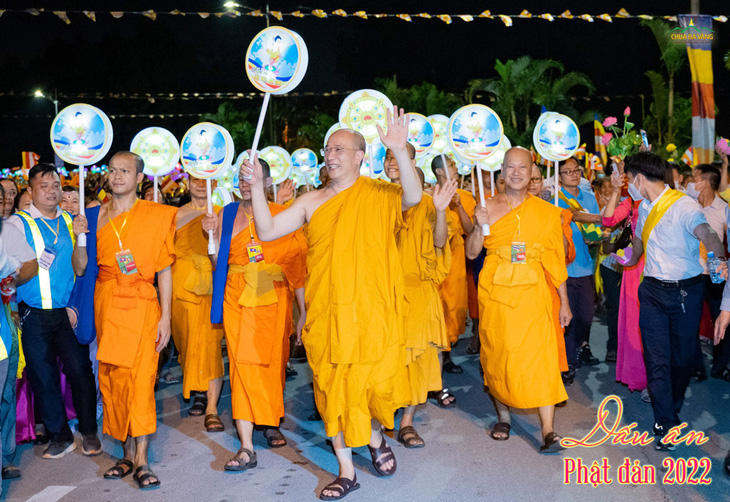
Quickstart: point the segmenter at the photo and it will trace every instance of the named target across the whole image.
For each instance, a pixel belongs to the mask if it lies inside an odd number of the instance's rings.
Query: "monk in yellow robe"
[[[233,458],[225,464],[224,470],[240,472],[257,466],[257,456],[254,451],[252,435],[255,424],[264,426],[264,435],[272,447],[285,446],[286,441],[278,429],[284,414],[283,393],[291,322],[289,288],[294,288],[300,308],[304,311],[304,288],[306,244],[301,230],[271,242],[261,242],[256,231],[251,203],[251,187],[244,183],[241,187],[242,202],[229,204],[216,216],[208,213],[203,222],[203,231],[215,230],[220,247],[210,258],[215,268],[211,320],[216,321],[222,317],[229,356],[232,414],[241,442],[241,447]],[[286,209],[282,205],[267,203],[271,212],[277,214]],[[268,164],[261,160],[268,186],[272,183]]]
[[[567,326],[572,317],[567,298],[564,240],[559,208],[527,193],[532,168],[532,158],[529,150],[516,146],[506,153],[503,165],[505,192],[489,200],[485,208],[477,207],[475,214],[475,227],[467,240],[467,257],[475,257],[483,247],[487,247],[487,255],[479,280],[481,359],[485,382],[494,400],[500,420],[491,432],[494,440],[507,440],[511,426],[509,408],[538,408],[544,442],[540,452],[553,452],[561,450],[560,437],[554,430],[554,405],[567,399],[558,364],[556,327],[553,318],[553,304],[548,281],[552,282],[561,300],[559,316],[561,327]],[[482,224],[490,224],[490,235],[483,237]]]
[[[566,354],[564,334],[564,328],[560,326],[559,312],[561,303],[558,294],[557,289],[553,286],[552,281],[547,280],[551,291],[551,295],[553,302],[553,319],[556,326],[557,333],[556,340],[558,348],[558,360],[561,373],[568,372],[569,368]],[[572,262],[575,258],[575,248],[572,239],[572,231],[571,227],[572,217],[572,212],[561,208],[561,221],[563,233],[563,240],[565,252],[565,258],[566,266]],[[529,194],[539,198],[543,192],[544,179],[542,173],[537,165],[533,163],[531,179],[528,189]],[[566,385],[569,385],[565,378],[563,380]]]
[[[105,478],[116,479],[126,476],[134,469],[134,477],[141,489],[155,488],[161,483],[148,464],[147,453],[150,435],[156,431],[156,407],[154,391],[159,353],[168,343],[170,336],[171,297],[172,289],[171,265],[174,261],[175,208],[136,199],[136,187],[143,179],[144,161],[132,152],[119,152],[112,157],[109,164],[109,182],[113,196],[99,211],[96,236],[96,259],[98,266],[94,307],[95,321],[98,340],[99,380],[104,410],[103,432],[124,443],[124,457],[105,473]],[[77,276],[84,274],[88,260],[87,250],[77,244],[72,259]],[[81,233],[88,231],[85,217],[77,216],[74,221],[74,232]],[[154,285],[155,273],[158,281],[159,297]]]
[[[426,402],[429,392],[439,391],[443,388],[439,358],[439,352],[449,346],[442,304],[438,287],[448,274],[450,269],[451,250],[448,244],[448,228],[446,210],[457,189],[457,181],[451,180],[442,191],[441,186],[435,185],[433,197],[424,193],[420,203],[403,214],[404,226],[398,233],[397,242],[405,279],[405,330],[404,334],[406,355],[405,364],[406,374],[403,379],[403,399],[407,404],[403,411],[397,440],[407,448],[419,448],[425,446],[425,442],[412,425],[417,406]],[[400,167],[392,151],[387,150],[384,165],[386,174],[393,183],[400,184]],[[409,142],[407,146],[411,162],[406,168],[414,169],[420,177],[424,175],[415,165],[415,149]]]
[[[464,190],[458,189],[446,213],[454,225],[454,230],[450,240],[450,244],[452,256],[451,269],[448,276],[442,283],[440,288],[449,339],[452,344],[456,343],[460,335],[465,331],[468,306],[468,290],[466,264],[464,249],[464,238],[471,232],[473,225],[472,219],[476,203],[471,193]],[[458,172],[454,160],[449,157],[445,157],[447,166],[443,165],[442,156],[435,156],[431,164],[432,170],[437,179],[438,185],[443,189],[449,180],[458,180]],[[442,353],[443,367],[444,371],[451,373],[462,373],[463,369],[450,359],[450,346]],[[448,176],[445,169],[449,169]]]
[[[361,134],[350,129],[341,129],[332,134],[325,149],[324,159],[330,180],[324,189],[303,194],[287,209],[272,217],[261,188],[264,178],[259,162],[245,163],[241,175],[252,187],[253,206],[257,232],[262,240],[271,241],[293,232],[306,223],[308,241],[306,299],[307,315],[303,339],[313,373],[315,400],[324,422],[325,432],[331,439],[339,465],[339,476],[322,490],[320,497],[326,500],[342,497],[358,487],[350,448],[368,444],[376,473],[386,477],[396,471],[395,456],[382,435],[382,426],[392,428],[394,424],[396,378],[405,366],[405,353],[402,343],[403,314],[403,273],[396,245],[396,232],[402,225],[402,213],[421,201],[421,183],[413,169],[403,169],[399,186],[359,176],[360,167],[365,155],[366,143]],[[406,147],[408,117],[396,108],[389,116],[387,136],[380,130],[381,140],[395,155],[399,165],[409,165],[410,161]]]
[[[205,414],[205,427],[208,432],[219,432],[225,430],[218,414],[218,402],[223,382],[224,368],[221,343],[223,336],[223,326],[209,322],[212,296],[212,267],[207,254],[208,236],[202,229],[202,220],[207,210],[206,181],[190,176],[189,180],[191,201],[178,209],[175,242],[176,261],[172,267],[173,292],[172,299],[172,336],[179,353],[178,359],[183,371],[183,395],[185,399],[194,398],[189,412],[190,417]],[[220,208],[215,206],[213,211],[218,212]]]

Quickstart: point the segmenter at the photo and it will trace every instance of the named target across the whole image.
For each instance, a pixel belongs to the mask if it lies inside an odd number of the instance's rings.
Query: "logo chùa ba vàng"
[[[698,27],[694,24],[694,20],[690,20],[686,28],[676,27],[671,30],[671,39],[676,42],[702,42],[711,43],[714,39],[714,30],[707,27]]]

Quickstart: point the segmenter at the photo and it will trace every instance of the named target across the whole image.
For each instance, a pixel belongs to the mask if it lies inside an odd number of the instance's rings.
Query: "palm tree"
[[[523,56],[517,59],[503,62],[498,58],[494,67],[499,77],[488,79],[476,79],[469,82],[466,93],[467,101],[473,102],[480,92],[490,95],[492,108],[503,120],[506,135],[519,143],[529,142],[533,124],[532,117],[538,117],[539,107],[544,106],[549,110],[564,113],[582,123],[593,118],[593,112],[588,112],[587,118],[578,116],[570,101],[570,92],[577,87],[584,87],[590,95],[593,91],[594,87],[589,77],[583,73],[575,72],[564,73],[564,67],[560,62],[553,60],[534,60],[529,56]]]
[[[674,42],[671,38],[671,25],[663,20],[657,19],[651,20],[642,20],[641,24],[651,30],[659,47],[661,54],[661,59],[667,72],[667,76],[668,88],[666,93],[667,99],[667,142],[672,142],[674,139],[674,75],[687,63],[687,54],[685,45]],[[652,83],[652,87],[655,88],[656,75],[649,75],[649,73],[655,74],[657,72],[647,72],[647,76]]]

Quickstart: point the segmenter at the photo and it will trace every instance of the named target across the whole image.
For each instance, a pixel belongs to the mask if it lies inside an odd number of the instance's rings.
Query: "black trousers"
[[[690,380],[704,298],[704,281],[701,275],[676,284],[662,283],[650,277],[645,277],[638,290],[638,296],[640,303],[640,325],[647,376],[647,386],[652,399],[652,406],[656,423],[664,427],[665,431],[672,427],[680,424],[679,413],[682,408],[685,392]]]
[[[589,341],[590,331],[595,309],[595,283],[593,275],[577,278],[569,277],[567,280],[567,291],[569,303],[573,316],[572,321],[565,330],[565,336],[566,354],[568,363],[571,367],[575,367],[577,362],[577,356],[576,349]]]
[[[719,315],[725,283],[713,284],[708,274],[705,278],[705,302],[708,305],[713,321],[716,320]],[[712,372],[721,372],[727,367],[730,362],[730,343],[728,343],[728,332],[718,345],[713,347],[713,351]]]
[[[607,351],[617,351],[617,329],[619,309],[620,293],[620,287],[622,274],[604,266],[600,266],[600,270],[606,302],[608,336],[607,347]]]
[[[89,347],[79,343],[74,334],[65,309],[36,309],[21,303],[19,307],[22,329],[23,344],[26,360],[28,376],[42,420],[52,441],[64,441],[74,438],[68,426],[60,385],[60,376],[57,360],[62,361],[63,369],[71,387],[73,402],[79,423],[79,430],[82,434],[97,433],[96,414],[96,387],[89,355]]]

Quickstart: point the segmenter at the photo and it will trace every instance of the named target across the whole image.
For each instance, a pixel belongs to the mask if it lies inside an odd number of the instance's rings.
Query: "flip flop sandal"
[[[359,489],[360,487],[356,480],[356,475],[352,480],[342,477],[338,477],[331,483],[324,487],[319,497],[322,500],[338,500],[343,498],[352,491]],[[324,495],[324,491],[330,491],[338,493],[336,495]]]
[[[286,446],[287,444],[286,438],[283,435],[278,428],[266,427],[263,432],[264,436],[267,441],[268,446],[271,448],[278,448]],[[276,444],[275,441],[282,441],[283,439],[283,443]]]
[[[425,441],[418,434],[414,427],[410,426],[406,426],[400,428],[397,438],[397,440],[407,448],[413,448],[411,449],[421,448],[425,447]]]
[[[392,450],[381,433],[381,444],[378,448],[374,448],[368,445],[372,460],[373,465],[376,471],[379,475],[384,477],[393,475],[396,471],[397,467],[396,459]],[[383,465],[393,459],[393,464],[391,468],[387,470],[383,469]]]
[[[207,397],[201,395],[197,395],[193,398],[193,402],[188,412],[188,416],[201,416],[204,414],[207,407]]]
[[[257,454],[249,449],[242,447],[238,451],[234,457],[227,462],[223,469],[228,472],[242,472],[249,469],[257,467]],[[244,453],[248,455],[249,459],[247,462],[243,463],[242,460],[243,460],[241,454]],[[233,461],[238,462],[238,465],[230,465],[229,463]]]
[[[566,449],[560,444],[561,436],[554,432],[551,432],[545,436],[544,440],[545,444],[540,448],[540,453],[556,453]]]
[[[151,490],[159,488],[161,484],[160,480],[147,464],[140,466],[135,470],[134,478],[138,485],[141,490]],[[149,482],[150,478],[155,478],[155,481]],[[144,474],[140,474],[140,472],[144,472]]]
[[[111,468],[106,471],[104,475],[104,479],[121,479],[132,473],[134,466],[132,462],[126,459],[119,459]]]
[[[445,388],[440,391],[433,391],[428,393],[428,397],[434,399],[438,401],[440,407],[445,408],[450,408],[456,406],[456,399],[454,395],[449,392],[448,388]],[[451,401],[447,403],[446,400],[451,398]]]
[[[219,415],[215,414],[209,414],[205,416],[204,425],[208,433],[209,432],[223,432],[225,429],[224,425],[221,420]]]
[[[462,374],[463,372],[463,368],[452,361],[449,361],[444,364],[443,369],[447,372],[453,374]]]
[[[502,422],[498,422],[493,428],[490,434],[491,438],[496,441],[504,441],[508,440],[510,436],[511,426],[509,423]],[[500,437],[495,434],[506,434],[506,436]]]

